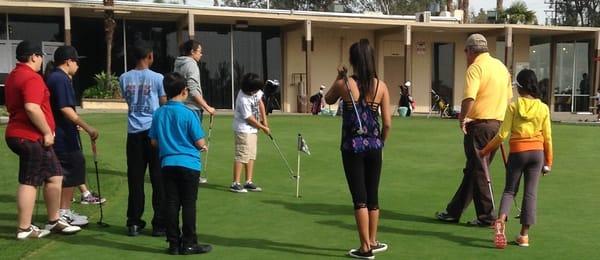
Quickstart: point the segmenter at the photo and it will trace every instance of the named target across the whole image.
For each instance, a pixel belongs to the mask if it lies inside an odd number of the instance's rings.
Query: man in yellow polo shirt
[[[482,34],[472,34],[467,38],[465,50],[468,66],[466,73],[466,84],[459,119],[460,127],[464,134],[464,151],[467,159],[461,184],[452,199],[446,207],[446,211],[437,213],[435,218],[447,222],[458,222],[463,212],[473,199],[475,207],[477,218],[467,223],[474,225],[483,226],[490,226],[496,220],[492,198],[483,168],[482,162],[478,157],[476,149],[482,149],[497,133],[502,122],[509,101],[512,97],[512,89],[509,72],[503,63],[489,54],[486,39]],[[490,162],[494,154],[490,154]]]

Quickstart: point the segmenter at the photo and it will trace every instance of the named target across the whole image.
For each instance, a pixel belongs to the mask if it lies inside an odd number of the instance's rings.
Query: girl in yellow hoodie
[[[495,225],[495,243],[497,248],[504,248],[506,244],[506,237],[504,233],[505,223],[520,182],[521,176],[524,176],[524,185],[525,185],[520,222],[522,226],[519,236],[515,239],[519,246],[529,246],[528,232],[531,225],[535,224],[536,218],[536,200],[539,178],[542,172],[548,173],[552,165],[553,157],[549,108],[538,97],[538,82],[535,74],[532,70],[524,69],[517,76],[516,84],[520,97],[508,106],[503,123],[498,133],[479,153],[482,158],[495,151],[510,134],[510,151],[506,168],[506,182],[500,205],[499,215]]]

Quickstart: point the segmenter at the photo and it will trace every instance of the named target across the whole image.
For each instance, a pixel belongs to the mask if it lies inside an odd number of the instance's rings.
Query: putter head
[[[97,223],[100,227],[105,228],[110,227],[110,225],[104,222],[100,221],[97,222]]]

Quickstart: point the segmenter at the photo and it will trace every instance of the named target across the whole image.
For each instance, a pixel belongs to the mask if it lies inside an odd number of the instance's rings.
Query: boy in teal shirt
[[[198,116],[191,110],[185,106],[183,102],[188,96],[185,78],[177,73],[170,73],[165,75],[163,84],[168,100],[166,104],[161,107],[154,113],[149,136],[153,145],[158,147],[161,166],[166,196],[166,236],[169,243],[168,254],[198,254],[211,251],[211,245],[201,245],[197,244],[196,225],[196,204],[201,164],[199,152],[207,150],[204,139],[204,133],[200,126]],[[179,228],[179,211],[181,207],[182,213],[182,229]]]

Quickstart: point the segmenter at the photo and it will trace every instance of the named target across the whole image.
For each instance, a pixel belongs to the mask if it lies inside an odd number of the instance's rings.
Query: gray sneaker
[[[233,183],[230,187],[230,191],[237,193],[245,193],[248,191],[243,187],[242,186],[242,185],[238,183]]]
[[[245,189],[249,191],[256,192],[258,192],[262,191],[262,188],[258,187],[257,185],[252,182],[248,182],[242,187]]]
[[[87,216],[83,216],[78,214],[77,213],[70,210],[60,210],[60,216],[65,220],[71,225],[76,226],[86,226],[89,222],[87,218]]]

